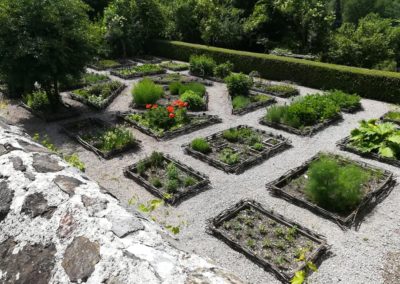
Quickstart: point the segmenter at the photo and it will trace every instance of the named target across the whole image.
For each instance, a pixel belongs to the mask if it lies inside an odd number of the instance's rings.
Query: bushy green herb
[[[150,181],[151,184],[157,188],[161,188],[163,185],[160,179],[161,178],[155,177],[153,177]]]
[[[387,119],[392,120],[398,122],[400,122],[400,112],[396,111],[391,111],[387,113],[384,118]]]
[[[96,62],[95,65],[99,67],[101,69],[115,68],[120,66],[122,65],[118,62],[114,60],[108,59],[104,59]]]
[[[45,91],[36,91],[24,97],[24,100],[25,104],[34,110],[43,111],[51,111],[51,102],[48,95]]]
[[[164,91],[162,87],[163,86],[156,85],[151,79],[147,78],[145,78],[137,84],[135,86],[132,91],[133,98],[134,102],[138,105],[143,106],[147,104],[154,104],[164,95]]]
[[[163,154],[159,152],[152,152],[151,157],[150,155],[149,161],[152,167],[156,168],[157,167],[161,167],[163,166],[164,158]]]
[[[196,151],[206,154],[210,152],[211,152],[211,148],[207,140],[203,138],[195,138],[191,143],[191,148]]]
[[[249,97],[245,96],[236,96],[232,99],[232,103],[233,109],[242,109],[246,107],[251,104],[251,101]]]
[[[129,76],[146,75],[150,75],[165,72],[163,68],[158,65],[154,64],[145,64],[143,65],[130,67],[116,70],[115,73],[124,76]]]
[[[82,162],[77,154],[71,154],[73,155],[68,155],[64,156],[65,161],[70,165],[78,169],[83,172],[85,172],[86,167],[84,163],[85,162]]]
[[[298,95],[299,93],[300,92],[296,88],[289,85],[267,85],[269,86],[265,86],[264,88],[266,92],[276,93],[280,94],[280,96],[284,97],[288,97]]]
[[[188,104],[188,109],[194,111],[198,111],[204,109],[205,105],[205,101],[204,100],[201,96],[194,92],[190,90],[187,91],[181,95],[180,99],[184,102],[187,102]]]
[[[192,82],[190,83],[182,84],[180,88],[179,89],[179,94],[181,95],[188,91],[191,91],[197,94],[201,97],[203,97],[204,96],[206,92],[206,88],[203,84],[196,82]]]
[[[179,173],[178,169],[173,162],[172,162],[168,164],[167,169],[167,173],[168,179],[173,180],[179,180]]]
[[[353,95],[337,90],[332,90],[327,93],[327,96],[338,106],[342,109],[347,108],[347,109],[352,108],[360,107],[361,103],[361,97],[357,95],[353,94]]]
[[[143,161],[141,161],[137,164],[136,169],[137,173],[140,175],[141,175],[146,172],[147,167],[146,163]]]
[[[184,183],[185,187],[189,187],[194,185],[198,182],[192,177],[189,176],[185,178]]]
[[[176,180],[168,180],[166,185],[166,189],[168,193],[175,193],[179,187],[179,182]]]
[[[212,58],[205,55],[192,55],[190,58],[190,72],[195,75],[200,76],[213,76],[214,72],[214,68],[216,67],[216,63],[215,62]]]
[[[311,164],[307,173],[308,177],[305,193],[310,200],[320,206],[326,209],[345,213],[355,209],[355,207],[359,205],[364,195],[363,186],[367,183],[371,176],[369,172],[354,164],[341,164],[335,159],[327,156],[323,156],[319,159]]]
[[[170,70],[177,71],[181,71],[189,69],[189,64],[185,63],[181,63],[170,61],[168,62],[164,62],[160,64],[160,66],[166,68]]]
[[[240,155],[230,148],[224,148],[221,152],[219,156],[219,159],[226,164],[231,165],[237,164],[240,160]]]
[[[214,69],[214,75],[215,77],[223,79],[230,75],[232,73],[234,66],[231,62],[227,61],[227,62],[217,65]]]
[[[224,79],[227,86],[230,96],[234,97],[237,96],[247,96],[249,95],[249,91],[253,83],[252,79],[248,76],[242,73],[236,74],[233,73]]]
[[[97,138],[99,141],[99,149],[105,151],[119,150],[130,144],[134,143],[135,139],[135,138],[131,132],[127,129],[123,127],[116,127],[114,128],[109,130],[99,135]]]
[[[179,95],[180,91],[181,87],[182,89],[183,84],[181,82],[177,81],[178,82],[171,82],[168,87],[171,94],[172,95]]]
[[[116,81],[112,81],[106,83],[94,85],[82,89],[76,90],[73,93],[77,95],[81,96],[85,98],[90,102],[97,105],[104,101],[116,91],[122,87],[124,85],[120,82]]]

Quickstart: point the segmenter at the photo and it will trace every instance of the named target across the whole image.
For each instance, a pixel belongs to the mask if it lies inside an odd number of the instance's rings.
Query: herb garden
[[[119,77],[123,79],[132,79],[138,77],[148,76],[153,75],[162,74],[166,72],[165,69],[158,65],[152,64],[143,64],[145,65],[134,66],[112,70],[110,73],[115,76]]]

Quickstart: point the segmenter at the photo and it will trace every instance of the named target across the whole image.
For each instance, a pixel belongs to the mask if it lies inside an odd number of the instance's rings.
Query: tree
[[[59,98],[58,82],[68,76],[77,76],[83,71],[85,66],[91,59],[95,51],[95,44],[97,39],[92,36],[90,22],[87,15],[88,6],[79,0],[53,0],[49,1],[43,0],[2,0],[0,5],[0,68],[11,93],[15,95],[32,92],[36,81],[54,100]]]
[[[109,5],[110,1],[111,0],[82,0],[91,8],[88,12],[89,15],[91,19],[94,19],[98,17],[102,17],[103,14],[106,7]]]

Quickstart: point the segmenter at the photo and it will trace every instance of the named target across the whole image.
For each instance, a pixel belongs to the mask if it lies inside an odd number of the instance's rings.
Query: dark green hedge
[[[367,98],[394,103],[400,103],[400,74],[392,72],[379,71],[324,63],[278,56],[256,53],[232,50],[201,45],[174,41],[165,41],[157,40],[148,44],[147,51],[155,55],[177,60],[188,61],[191,54],[206,54],[213,57],[219,64],[228,60],[234,63],[236,71],[240,71],[246,73],[256,70],[261,74],[263,78],[280,81],[285,80],[292,81],[304,86],[325,90],[330,89],[339,89],[351,93],[356,93],[362,97]]]

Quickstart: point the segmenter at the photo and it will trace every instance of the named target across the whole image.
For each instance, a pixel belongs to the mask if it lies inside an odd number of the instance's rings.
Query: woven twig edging
[[[301,136],[310,137],[330,126],[342,120],[342,116],[339,114],[333,118],[329,119],[310,127],[309,126],[307,130],[302,130],[280,123],[276,123],[265,121],[264,117],[259,120],[259,123],[266,126],[291,133]]]
[[[279,178],[272,182],[266,185],[271,194],[277,197],[284,199],[293,204],[307,209],[318,215],[335,222],[344,230],[349,229],[353,227],[357,230],[367,213],[367,208],[371,209],[371,204],[375,204],[376,200],[381,200],[382,197],[389,194],[395,183],[392,173],[372,166],[368,164],[356,161],[350,160],[341,156],[330,154],[339,160],[346,162],[347,161],[356,164],[362,168],[374,171],[383,171],[383,177],[379,186],[366,195],[356,209],[351,212],[348,216],[344,217],[322,208],[315,204],[306,200],[301,199],[282,190],[283,186],[290,183],[294,179],[305,173],[308,169],[311,163],[319,159],[323,153],[318,153],[318,154],[304,163],[300,166],[289,171]]]
[[[122,67],[124,68],[113,69],[115,70],[110,71],[110,74],[115,76],[126,80],[142,77],[149,76],[166,73],[166,70],[164,69],[159,70],[155,71],[142,72],[138,72],[133,74],[125,75],[118,72],[119,70],[123,70],[128,68],[126,67]]]
[[[232,248],[244,254],[254,262],[264,268],[264,269],[273,273],[283,282],[288,283],[294,276],[297,271],[304,270],[308,262],[319,263],[322,257],[327,251],[329,248],[325,237],[297,223],[285,218],[284,216],[278,214],[271,210],[264,209],[262,205],[255,201],[251,200],[242,200],[235,205],[223,211],[216,217],[207,221],[207,232],[228,244]],[[271,262],[266,261],[258,255],[254,254],[251,250],[241,245],[218,228],[224,222],[231,219],[241,211],[247,208],[252,208],[258,211],[268,218],[290,228],[296,227],[298,233],[318,244],[318,246],[304,262],[300,263],[298,267],[293,271],[286,272],[281,269]]]
[[[131,143],[120,149],[116,149],[108,152],[102,151],[89,143],[83,139],[80,135],[70,129],[75,127],[77,124],[84,123],[89,123],[89,125],[95,126],[95,125],[106,128],[110,128],[114,126],[110,123],[109,123],[98,118],[89,118],[77,121],[62,125],[62,131],[66,134],[71,138],[75,140],[80,144],[86,149],[93,152],[98,156],[105,159],[110,159],[122,153],[132,149],[140,147],[141,141],[135,140]]]
[[[188,118],[203,117],[208,118],[208,120],[200,123],[190,123],[183,127],[179,129],[172,131],[165,131],[161,136],[149,128],[141,125],[137,122],[128,118],[127,116],[137,114],[142,114],[145,112],[139,111],[136,112],[122,112],[124,113],[118,112],[117,114],[117,118],[126,122],[127,122],[135,128],[144,133],[160,141],[162,141],[178,137],[179,136],[190,133],[214,124],[220,123],[223,121],[218,116],[212,115],[203,114],[199,115],[193,114],[188,114]]]
[[[52,122],[71,118],[79,116],[80,114],[77,110],[73,109],[72,106],[66,103],[62,103],[66,110],[62,112],[48,113],[42,111],[38,111],[33,109],[21,101],[20,106],[32,113],[34,115],[38,117],[46,122]]]
[[[240,125],[235,129],[244,128],[249,128],[257,132],[271,137],[283,141],[277,144],[270,148],[257,153],[258,155],[246,160],[241,163],[234,165],[230,165],[226,164],[207,155],[192,149],[190,143],[182,145],[182,147],[186,154],[190,155],[210,165],[227,173],[240,174],[247,169],[260,163],[284,151],[292,146],[290,140],[280,135],[276,135],[272,133],[250,127],[251,126]],[[209,142],[223,135],[223,131],[222,131],[204,138]]]
[[[168,155],[163,154],[164,159],[169,163],[174,163],[179,169],[196,177],[200,181],[192,186],[188,187],[185,191],[181,192],[174,193],[171,198],[166,198],[165,192],[151,184],[151,183],[139,174],[137,172],[137,167],[140,162],[146,162],[150,158],[146,158],[146,159],[125,168],[124,173],[125,176],[132,179],[140,185],[142,186],[159,198],[172,205],[177,205],[189,198],[201,192],[210,188],[210,182],[209,178],[205,175],[197,171],[190,167],[185,165]]]
[[[257,110],[271,105],[276,103],[277,102],[275,98],[268,99],[270,100],[259,102],[255,102],[250,104],[246,107],[241,109],[232,109],[232,115],[236,115],[240,116]],[[229,96],[230,103],[232,106],[232,98],[233,97]]]
[[[349,136],[337,142],[337,146],[342,150],[356,154],[362,157],[374,160],[394,166],[399,167],[400,167],[400,160],[395,159],[393,158],[389,158],[383,157],[378,154],[374,153],[365,153],[350,145],[350,141],[351,137]]]
[[[128,67],[136,66],[138,64],[130,60],[125,60],[121,59],[119,60],[115,60],[121,65],[114,67],[101,67],[94,64],[89,64],[88,67],[97,71],[103,71],[115,69],[117,68]]]
[[[91,102],[91,101],[80,95],[74,93],[73,91],[69,93],[69,96],[73,99],[89,106],[93,108],[98,110],[102,110],[106,108],[114,101],[116,97],[120,95],[126,87],[126,85],[124,84],[116,90],[109,96],[99,104]]]

